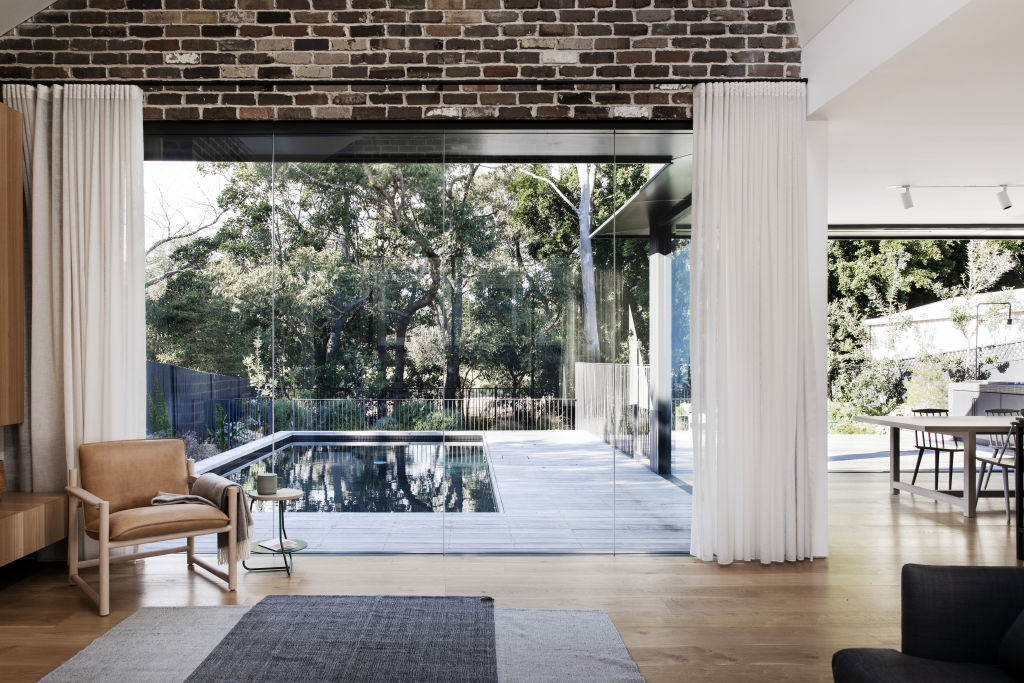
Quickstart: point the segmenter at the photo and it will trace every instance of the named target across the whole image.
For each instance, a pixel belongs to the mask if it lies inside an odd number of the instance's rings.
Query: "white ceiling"
[[[798,36],[802,45],[806,45],[844,9],[854,1],[852,0],[791,0]]]
[[[43,9],[52,4],[56,0],[0,0],[0,35],[2,35]]]
[[[903,210],[896,191],[885,188],[890,185],[917,184],[1024,184],[1024,41],[1019,40],[1024,21],[1024,3],[1019,0],[974,0],[826,104],[814,117],[829,120],[829,223],[1024,223],[1024,188],[1009,189],[1016,206],[1004,212],[995,200],[996,189],[913,189],[915,208]]]

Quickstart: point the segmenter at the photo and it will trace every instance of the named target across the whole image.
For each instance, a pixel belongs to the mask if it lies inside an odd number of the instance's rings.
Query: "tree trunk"
[[[452,290],[452,304],[451,317],[448,332],[448,351],[446,355],[446,372],[444,392],[444,398],[448,400],[456,399],[460,388],[461,352],[461,344],[463,309],[463,285],[461,276],[456,278]]]
[[[385,380],[388,364],[387,327],[386,314],[378,307],[370,323],[373,327],[374,344],[377,355],[377,376],[381,382],[380,387],[382,387]],[[379,297],[374,296],[373,303],[379,303]]]
[[[366,301],[366,296],[342,304],[340,297],[334,297],[333,306],[339,312],[332,318],[329,338],[326,351],[326,360],[330,362],[335,360],[341,351],[342,347],[342,334],[354,311]]]
[[[400,313],[396,327],[394,372],[392,386],[392,398],[400,399],[405,397],[405,372],[408,353],[407,344],[408,330],[415,315],[418,311],[433,304],[440,287],[440,257],[431,252],[428,256],[431,281],[428,290],[417,299],[409,303]]]
[[[579,246],[583,296],[584,333],[585,347],[585,360],[592,362],[600,362],[600,350],[598,332],[594,260],[590,235],[592,219],[592,196],[595,182],[596,168],[595,164],[576,164],[579,179],[581,196],[578,210],[580,242]]]
[[[401,318],[396,326],[395,339],[394,366],[394,372],[392,386],[392,398],[396,399],[401,399],[405,398],[405,383],[404,378],[408,353],[407,344],[407,335],[411,320],[411,316]]]

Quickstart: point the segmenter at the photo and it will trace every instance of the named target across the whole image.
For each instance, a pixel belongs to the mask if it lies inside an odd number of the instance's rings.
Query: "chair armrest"
[[[195,483],[199,477],[191,476],[188,479],[188,489],[191,494],[193,487]],[[242,485],[232,482],[230,486],[241,489]]]
[[[103,504],[107,504],[109,502],[103,500],[86,490],[76,486],[66,486],[65,490],[69,495],[77,498],[83,502],[83,504],[87,504],[96,508],[100,508]]]
[[[902,569],[902,650],[904,654],[936,660],[955,662],[996,663],[1001,639],[1017,617],[1024,609],[1024,567],[990,567],[930,566],[907,564]]]

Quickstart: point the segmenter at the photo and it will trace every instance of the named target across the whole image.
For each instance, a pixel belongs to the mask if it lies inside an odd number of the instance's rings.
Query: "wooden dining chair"
[[[992,472],[996,467],[1000,468],[1002,475],[1005,506],[1007,523],[1011,522],[1011,513],[1009,483],[1009,473],[1013,471],[1015,464],[1015,432],[1012,425],[1006,434],[991,434],[989,445],[993,451],[991,455],[983,454],[976,455],[976,460],[982,464],[978,476],[977,489],[980,493],[988,484]],[[989,409],[985,411],[987,416],[1020,416],[1024,411],[1016,409]]]
[[[921,431],[915,431],[915,446],[919,452],[912,479],[912,484],[916,483],[919,470],[925,451],[933,451],[935,458],[935,490],[939,489],[940,453],[949,452],[949,488],[952,489],[953,465],[954,453],[963,451],[958,438],[943,434]],[[915,416],[930,417],[945,416],[949,414],[947,409],[933,408],[923,408],[910,411]]]

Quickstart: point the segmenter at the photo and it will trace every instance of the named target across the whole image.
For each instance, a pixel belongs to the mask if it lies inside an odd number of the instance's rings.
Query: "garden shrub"
[[[400,429],[413,430],[421,430],[424,428],[416,426],[426,421],[429,415],[433,412],[434,408],[429,402],[416,400],[407,400],[396,404],[396,408],[397,422]]]
[[[281,398],[274,401],[274,429],[278,431],[295,429],[300,430],[316,428],[314,415],[304,402],[296,402],[291,399]]]
[[[951,379],[937,359],[923,359],[917,363],[907,383],[906,400],[908,407],[912,409],[927,408],[948,408],[948,386]]]
[[[317,422],[321,429],[327,429],[341,431],[352,431],[361,429],[362,419],[362,409],[359,403],[348,399],[340,399],[326,402],[317,414]]]
[[[398,423],[393,417],[382,417],[374,421],[372,429],[374,430],[387,431],[392,431],[400,429]]]
[[[455,411],[449,410],[433,410],[413,423],[412,429],[416,431],[452,431],[461,429],[462,421],[461,414]]]
[[[147,409],[151,430],[150,437],[155,438],[159,438],[172,436],[172,428],[165,396],[158,379],[154,379],[154,395],[147,394]]]

